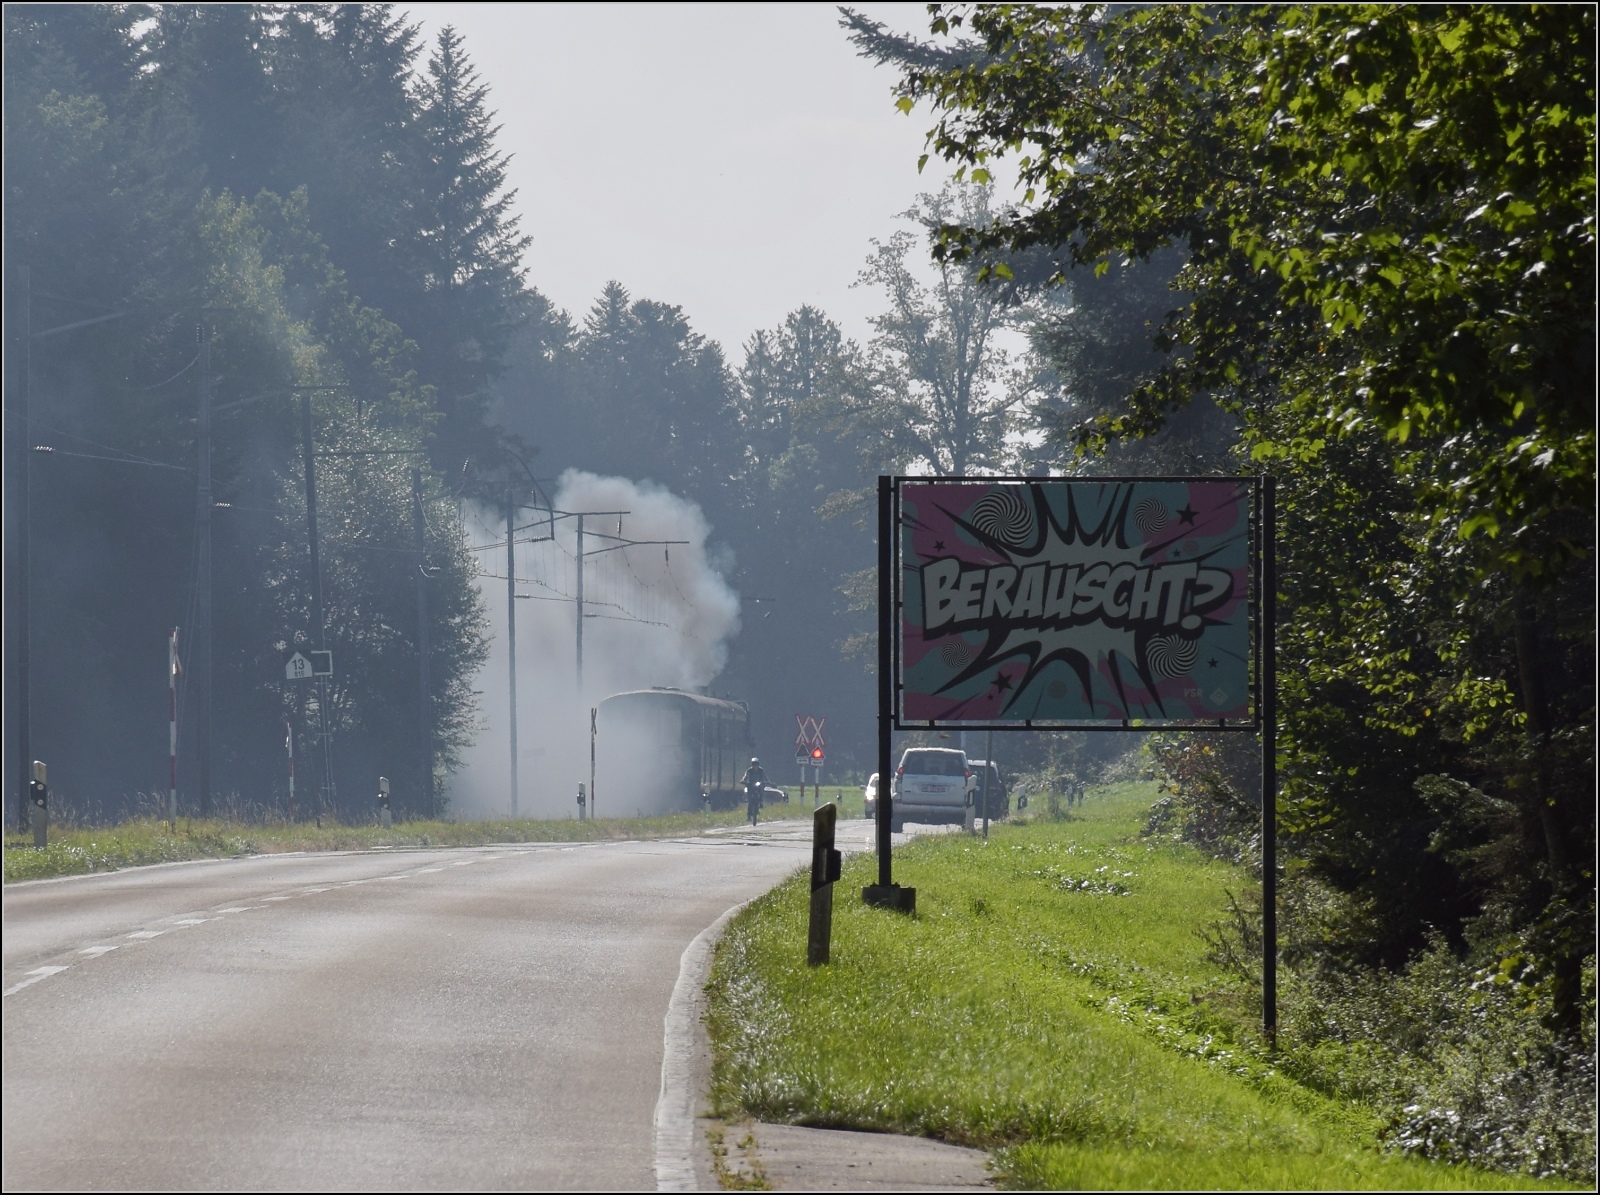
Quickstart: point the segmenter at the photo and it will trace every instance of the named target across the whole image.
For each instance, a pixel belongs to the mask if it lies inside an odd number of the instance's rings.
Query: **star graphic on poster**
[[[1213,669],[1218,668],[1218,660],[1215,658],[1210,658],[1207,663],[1208,668]]]
[[[945,549],[945,542],[942,540],[936,540],[934,544],[934,550],[937,552],[943,552]]]
[[[1176,513],[1181,523],[1191,526],[1195,525],[1195,519],[1198,512],[1193,509],[1186,503],[1184,507]]]
[[[994,681],[992,682],[997,693],[1003,693],[1011,689],[1012,684],[1012,680],[1002,671],[996,673]]]

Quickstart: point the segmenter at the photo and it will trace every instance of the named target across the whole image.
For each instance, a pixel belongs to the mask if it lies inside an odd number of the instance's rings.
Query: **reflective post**
[[[32,824],[35,849],[42,850],[47,848],[48,818],[48,803],[47,767],[44,762],[36,760],[32,762],[32,777],[30,783],[30,819]]]
[[[812,966],[823,965],[829,962],[831,938],[832,886],[840,878],[842,855],[835,847],[837,805],[831,802],[815,810],[813,821],[813,845],[807,961]]]

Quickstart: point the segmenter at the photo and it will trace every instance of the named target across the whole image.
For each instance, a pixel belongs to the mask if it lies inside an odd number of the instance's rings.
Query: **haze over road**
[[[685,947],[727,908],[760,893],[809,859],[809,822],[692,839],[325,855],[270,855],[7,886],[4,895],[4,1186],[8,1189],[654,1188],[652,1121],[661,1081],[663,1021]],[[867,822],[840,823],[845,846],[867,846]]]

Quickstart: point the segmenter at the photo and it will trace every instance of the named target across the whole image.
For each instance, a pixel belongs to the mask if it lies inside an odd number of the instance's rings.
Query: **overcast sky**
[[[915,167],[931,117],[921,109],[906,117],[892,106],[893,73],[856,57],[832,5],[422,4],[407,7],[430,41],[443,24],[454,24],[490,92],[524,230],[534,238],[526,259],[530,282],[580,321],[608,279],[620,280],[634,296],[679,304],[696,330],[720,342],[736,366],[745,338],[805,303],[820,307],[863,342],[880,301],[870,289],[850,289],[875,237],[887,237],[920,191],[935,190],[946,172],[933,162],[920,177]],[[926,31],[923,3],[858,4],[859,9],[901,31]]]

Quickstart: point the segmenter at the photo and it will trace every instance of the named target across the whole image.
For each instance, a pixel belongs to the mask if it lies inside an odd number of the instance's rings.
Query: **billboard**
[[[1254,725],[1252,604],[1254,483],[1247,479],[901,479],[895,480],[896,580],[895,721],[901,727],[1247,728]]]

